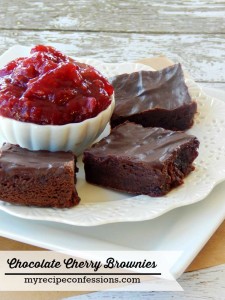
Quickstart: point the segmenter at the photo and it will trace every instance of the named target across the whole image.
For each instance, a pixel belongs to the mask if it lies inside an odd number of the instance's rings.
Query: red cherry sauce
[[[0,70],[0,115],[20,121],[41,124],[47,124],[60,125],[79,122],[96,116],[108,107],[111,102],[110,97],[113,92],[113,88],[109,83],[94,67],[78,62],[49,46],[38,45],[31,50],[29,57],[19,58],[7,64],[4,68]]]

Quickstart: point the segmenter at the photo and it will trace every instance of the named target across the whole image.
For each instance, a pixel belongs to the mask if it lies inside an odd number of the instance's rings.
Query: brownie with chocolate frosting
[[[114,88],[116,105],[111,120],[111,126],[114,127],[128,120],[136,123],[141,124],[145,127],[161,127],[172,130],[185,130],[191,127],[193,123],[194,116],[197,110],[197,106],[196,102],[192,100],[185,83],[182,69],[180,64],[175,64],[175,65],[165,68],[159,71],[141,71],[128,74],[124,74],[111,78],[111,82]]]
[[[199,142],[196,137],[182,132],[166,130],[162,128],[145,128],[140,125],[128,122],[126,122],[112,129],[111,134],[85,151],[83,159],[86,177],[86,180],[91,183],[110,188],[134,194],[145,194],[151,196],[163,196],[173,188],[183,183],[183,179],[187,175],[194,169],[193,162],[198,153]]]
[[[71,207],[79,203],[79,198],[75,186],[77,168],[76,167],[76,159],[72,152],[68,152],[30,151],[21,147],[7,143],[3,145],[0,151],[0,200],[6,201],[15,204],[44,207],[51,207],[64,208]]]

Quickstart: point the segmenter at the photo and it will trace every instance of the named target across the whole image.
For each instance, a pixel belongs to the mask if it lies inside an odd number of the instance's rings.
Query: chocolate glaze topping
[[[88,153],[102,160],[106,156],[117,156],[127,161],[146,163],[150,163],[150,164],[158,167],[173,154],[175,150],[187,143],[194,140],[197,146],[199,145],[197,138],[191,135],[188,135],[183,132],[176,132],[159,128],[145,128],[140,125],[128,122],[126,122],[116,127],[112,130],[110,135],[94,145],[91,149],[87,150]]]
[[[192,100],[189,94],[188,89],[185,83],[182,69],[180,64],[176,64],[159,71],[141,71],[128,74],[123,74],[110,79],[115,91],[116,106],[114,111],[114,115],[121,116],[127,116],[142,112],[151,109],[161,108],[162,109],[173,110],[185,104],[190,104]]]
[[[26,169],[34,174],[39,172],[40,169],[46,169],[46,170],[54,168],[59,173],[61,167],[63,173],[63,165],[71,163],[71,159],[74,160],[74,155],[70,152],[65,152],[59,151],[59,152],[39,151],[30,151],[26,149],[19,147],[19,146],[6,143],[2,146],[0,154],[0,167],[5,173],[14,172],[15,169],[17,174],[21,170],[22,174]]]

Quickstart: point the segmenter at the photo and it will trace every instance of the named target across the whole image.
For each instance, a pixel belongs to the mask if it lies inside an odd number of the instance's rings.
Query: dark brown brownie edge
[[[146,111],[129,116],[118,116],[115,114],[113,114],[111,119],[110,124],[112,128],[127,121],[134,122],[140,124],[144,127],[161,127],[165,129],[168,129],[177,131],[182,130],[180,131],[186,130],[192,126],[194,121],[194,116],[197,111],[197,105],[194,100],[192,103],[184,105],[176,109],[170,111],[168,110],[158,108],[153,110]]]
[[[90,183],[98,185],[133,194],[145,194],[153,197],[162,196],[168,193],[173,188],[182,184],[184,177],[188,175],[195,167],[191,164],[198,155],[198,148],[199,144],[198,139],[194,138],[183,145],[176,151],[163,163],[162,169],[156,168],[147,163],[136,163],[110,155],[103,158],[96,158],[89,152],[85,150],[84,159],[83,158],[86,177],[86,180]]]
[[[25,174],[20,176],[14,175],[16,176],[10,177],[0,178],[0,199],[4,201],[9,202],[13,204],[31,206],[45,207],[68,208],[78,204],[80,200],[76,190],[74,181],[71,180],[73,174],[69,169],[66,170],[64,175],[57,176],[54,171],[49,172],[47,176],[40,173],[40,175],[35,177],[31,175]]]

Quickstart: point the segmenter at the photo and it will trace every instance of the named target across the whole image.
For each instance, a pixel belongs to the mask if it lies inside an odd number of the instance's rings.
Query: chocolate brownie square
[[[29,151],[16,145],[8,144],[4,144],[0,151],[0,199],[15,204],[45,207],[53,207],[64,208],[73,206],[79,203],[79,198],[75,188],[76,174],[76,159],[72,152]]]
[[[83,159],[86,177],[86,180],[91,183],[114,189],[134,194],[145,194],[151,196],[163,196],[173,188],[183,183],[184,177],[190,173],[194,168],[192,164],[198,153],[199,142],[195,136],[189,135],[183,132],[172,131],[161,128],[145,128],[137,124],[126,122],[112,129],[111,134],[85,151]]]
[[[172,130],[185,130],[191,127],[193,123],[194,116],[197,110],[197,104],[191,98],[184,80],[183,72],[180,64],[175,64],[175,65],[165,68],[159,71],[141,71],[128,74],[123,74],[110,79],[114,88],[116,105],[111,120],[111,126],[114,127],[128,120],[136,123],[141,124],[145,127],[161,127]]]

